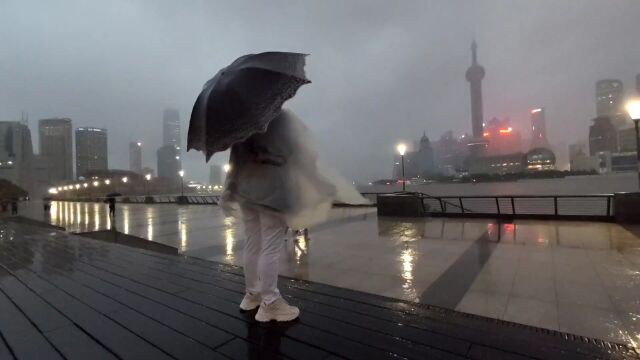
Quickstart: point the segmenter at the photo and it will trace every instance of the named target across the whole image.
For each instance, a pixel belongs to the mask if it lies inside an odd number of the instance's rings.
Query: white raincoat
[[[230,161],[231,168],[228,174],[223,195],[222,207],[228,216],[240,217],[239,204],[244,203],[260,206],[266,211],[272,211],[282,216],[289,227],[293,229],[303,229],[323,222],[328,218],[330,210],[334,202],[358,205],[368,203],[350,183],[333,170],[318,164],[317,153],[309,129],[291,110],[283,110],[270,124],[265,133],[255,134],[245,141],[232,146]]]

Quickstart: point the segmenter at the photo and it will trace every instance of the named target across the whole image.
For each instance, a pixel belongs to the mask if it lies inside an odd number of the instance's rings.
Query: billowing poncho
[[[239,205],[243,203],[261,207],[266,211],[272,211],[283,216],[289,228],[298,229],[307,228],[325,221],[334,202],[353,204],[366,204],[367,200],[363,198],[351,184],[332,170],[318,164],[317,153],[309,130],[302,121],[289,110],[283,110],[270,124],[265,133],[255,134],[245,141],[234,145],[231,150],[230,163],[231,167],[226,180],[222,204],[225,215],[240,217]]]

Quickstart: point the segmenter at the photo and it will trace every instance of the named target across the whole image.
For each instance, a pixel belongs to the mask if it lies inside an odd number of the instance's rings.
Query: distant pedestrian
[[[11,214],[14,215],[18,215],[18,202],[14,200],[11,204]]]
[[[115,218],[116,202],[115,198],[108,198],[109,216],[113,221]]]

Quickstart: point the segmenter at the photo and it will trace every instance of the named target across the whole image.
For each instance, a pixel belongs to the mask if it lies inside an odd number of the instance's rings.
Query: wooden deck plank
[[[4,340],[3,335],[2,337],[2,332],[0,332],[0,359],[5,359],[10,360],[15,359],[8,347],[8,346]]]
[[[252,314],[238,312],[238,304],[244,292],[242,272],[240,268],[181,256],[174,256],[88,239],[54,230],[40,230],[31,224],[11,225],[19,241],[0,242],[0,310],[10,309],[0,315],[0,354],[4,343],[7,351],[14,351],[19,359],[36,357],[26,349],[27,340],[38,344],[37,351],[51,351],[54,357],[128,358],[289,358],[314,359],[343,358],[366,359],[376,358],[411,359],[498,358],[513,359],[530,358],[585,359],[596,358],[639,358],[637,353],[623,347],[606,348],[597,342],[583,343],[517,326],[460,315],[453,311],[416,305],[401,301],[303,281],[284,279],[280,282],[283,295],[303,309],[299,321],[285,324],[258,324]],[[70,323],[44,324],[46,317],[52,310]],[[36,311],[42,303],[50,308]],[[0,227],[7,226],[0,218]],[[6,320],[12,325],[1,325]]]
[[[6,342],[6,346],[13,352],[18,359],[32,359],[36,360],[43,359],[63,359],[60,355],[44,336],[14,304],[4,292],[0,291],[0,332]],[[0,276],[7,277],[6,273]]]
[[[119,357],[123,359],[171,359],[171,357],[132,332],[78,300],[59,290],[44,293],[43,297],[53,304],[85,331]]]
[[[76,326],[73,325],[65,327],[46,333],[46,336],[63,355],[67,359],[76,359],[81,360],[85,359],[98,360],[115,360],[118,358],[90,337]]]
[[[177,359],[215,359],[224,358],[222,355],[196,341],[185,336],[164,325],[128,308],[125,308],[110,315],[114,320],[143,337],[156,346],[163,349]],[[228,337],[229,341],[234,337]]]
[[[2,267],[0,267],[0,288],[20,309],[38,329],[39,331],[44,332],[71,325],[71,322],[59,313],[59,311],[47,303],[35,293],[33,292],[19,280]]]
[[[468,328],[467,334],[477,341],[489,346],[495,346],[507,349],[510,351],[537,354],[540,356],[546,356],[557,351],[553,347],[543,343],[535,346],[527,346],[531,342],[519,342],[517,338],[513,339],[505,340],[502,336],[498,336],[493,339],[485,333],[479,333]],[[110,267],[112,266],[130,268],[131,274],[139,270],[134,267],[139,266],[142,258],[136,255],[122,253],[116,260],[110,260],[109,258],[101,260],[102,266]],[[186,287],[195,287],[202,291],[204,287],[209,287],[209,285],[196,282],[190,279],[182,279],[174,274],[167,273],[159,275],[155,274],[158,280],[178,283]],[[148,270],[144,277],[138,277],[138,281],[144,281],[145,278],[153,278],[154,274]],[[352,301],[347,301],[350,306],[358,305],[362,308],[362,304]],[[375,312],[380,312],[381,308],[364,304],[367,307],[372,307]],[[578,355],[571,352],[565,356]],[[122,259],[128,257],[130,261]],[[217,295],[221,295],[219,291],[216,291]],[[370,311],[363,311],[364,315]],[[327,296],[321,295],[321,297],[327,298]],[[403,313],[399,317],[405,317]],[[145,266],[146,270],[151,267]],[[342,298],[339,302],[343,302]]]

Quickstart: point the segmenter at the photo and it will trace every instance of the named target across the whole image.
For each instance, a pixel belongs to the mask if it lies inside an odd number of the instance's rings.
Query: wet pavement
[[[283,295],[302,309],[300,319],[290,323],[258,324],[253,318],[255,312],[243,313],[237,308],[244,291],[242,270],[237,267],[184,256],[169,255],[75,235],[22,219],[0,219],[0,358],[7,359],[306,359],[638,359],[638,353],[627,346],[514,324],[443,309],[300,280],[282,279],[280,285]]]
[[[281,273],[287,276],[400,299],[443,307],[513,322],[638,346],[640,342],[640,228],[593,222],[519,221],[500,223],[493,220],[432,218],[428,219],[379,219],[371,208],[337,208],[328,223],[311,230],[308,239],[291,234],[281,255]],[[233,219],[225,218],[217,206],[201,206],[119,204],[115,224],[119,231],[176,247],[184,254],[228,264],[242,265],[242,227]],[[44,215],[38,203],[22,209],[30,217],[43,219],[74,232],[95,231],[111,227],[104,204],[78,203],[54,203],[50,214]]]

